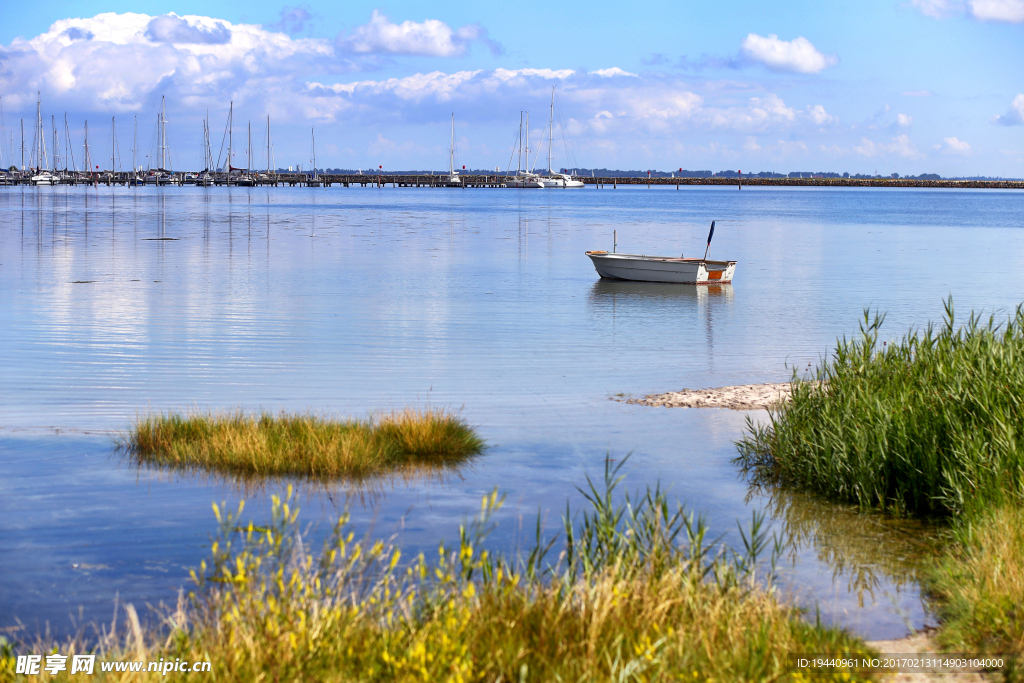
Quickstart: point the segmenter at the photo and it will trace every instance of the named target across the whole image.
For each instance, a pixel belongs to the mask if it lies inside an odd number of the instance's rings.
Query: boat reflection
[[[663,283],[602,279],[593,283],[590,294],[591,301],[623,303],[636,302],[694,302],[703,303],[710,299],[717,299],[731,302],[734,296],[732,284],[710,285],[691,285],[672,283]]]

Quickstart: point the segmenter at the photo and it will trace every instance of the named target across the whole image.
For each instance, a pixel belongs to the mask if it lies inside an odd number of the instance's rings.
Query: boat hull
[[[588,251],[587,256],[591,259],[598,274],[603,278],[633,281],[678,283],[683,284],[711,284],[730,283],[733,277],[736,265],[736,261],[720,261],[695,258],[679,258],[610,253],[598,251]]]

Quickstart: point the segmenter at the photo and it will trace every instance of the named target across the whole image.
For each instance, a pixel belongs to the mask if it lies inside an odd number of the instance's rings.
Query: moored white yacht
[[[39,173],[31,177],[30,180],[33,185],[40,186],[53,186],[59,184],[59,178],[47,170],[44,170]]]
[[[549,120],[548,163],[547,175],[539,178],[543,188],[584,188],[584,183],[568,174],[554,172],[552,168],[553,128],[554,98],[555,88],[552,86],[552,91]]]

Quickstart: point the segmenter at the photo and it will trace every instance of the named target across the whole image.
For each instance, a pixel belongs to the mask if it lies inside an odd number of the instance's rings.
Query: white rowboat
[[[666,257],[616,253],[609,253],[605,251],[587,251],[586,255],[591,259],[598,274],[603,278],[635,281],[676,283],[685,284],[718,284],[731,282],[737,261],[722,261],[697,258]]]

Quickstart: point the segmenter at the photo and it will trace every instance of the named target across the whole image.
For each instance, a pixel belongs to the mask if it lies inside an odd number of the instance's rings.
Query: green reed
[[[185,469],[197,468],[246,476],[297,475],[319,480],[358,479],[417,468],[438,469],[463,463],[482,452],[485,443],[460,416],[443,410],[417,410],[407,409],[360,420],[340,420],[313,414],[247,414],[242,412],[193,414],[168,413],[140,418],[122,438],[120,446],[140,464],[152,464]]]
[[[972,314],[963,327],[956,326],[951,298],[945,302],[945,320],[939,328],[930,324],[922,331],[911,331],[896,343],[879,343],[879,331],[885,316],[865,312],[859,336],[839,341],[830,359],[818,366],[813,382],[793,380],[792,401],[769,411],[770,425],[755,425],[749,418],[738,460],[761,481],[786,485],[862,506],[927,516],[955,516],[1005,501],[1008,494],[1019,495],[1024,477],[1024,311],[1020,306],[1004,324]]]

